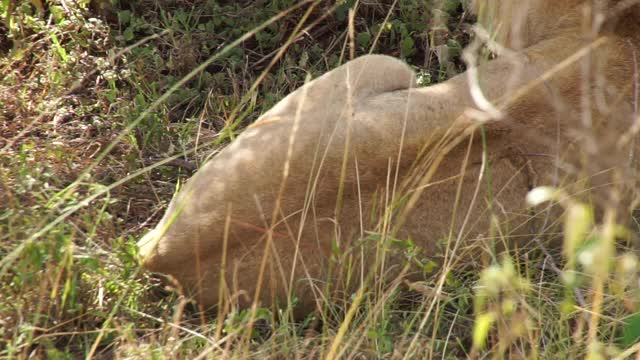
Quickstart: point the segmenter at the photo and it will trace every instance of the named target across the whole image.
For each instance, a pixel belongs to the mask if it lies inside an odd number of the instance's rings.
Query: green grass
[[[590,207],[574,200],[566,202],[565,258],[556,253],[557,272],[541,252],[513,254],[498,263],[485,262],[483,272],[472,266],[430,270],[437,274],[404,290],[394,284],[348,295],[321,316],[314,314],[296,323],[270,309],[257,309],[258,322],[249,328],[250,313],[243,309],[220,316],[201,314],[193,303],[176,295],[137,267],[135,241],[156,223],[175,190],[214,150],[226,144],[277,101],[304,83],[307,74],[315,77],[349,60],[347,14],[354,1],[318,1],[314,10],[307,13],[311,3],[283,0],[222,2],[197,0],[188,2],[111,2],[0,1],[0,358],[36,357],[58,359],[90,357],[155,358],[235,357],[316,358],[332,355],[348,358],[440,358],[479,357],[580,358],[589,353],[592,359],[606,358],[633,346],[640,331],[640,318],[635,311],[638,298],[637,259],[630,251],[613,260],[613,243],[620,230],[613,222],[593,223]],[[468,26],[473,20],[458,1],[447,0],[439,11],[432,1],[402,0],[392,10],[387,2],[364,2],[358,5],[355,21],[355,55],[377,52],[401,57],[418,70],[423,85],[440,82],[465,69],[459,55],[469,38]],[[574,291],[600,302],[598,323],[575,299]],[[604,253],[612,256],[589,264],[579,259]],[[291,34],[304,17],[303,32]],[[441,286],[444,296],[434,298],[434,289]],[[408,252],[411,244],[400,244]]]

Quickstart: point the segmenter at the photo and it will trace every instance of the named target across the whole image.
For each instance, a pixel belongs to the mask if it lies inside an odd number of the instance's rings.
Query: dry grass
[[[612,247],[621,232],[611,207],[597,224],[591,206],[556,190],[541,193],[544,201],[562,200],[567,212],[566,218],[549,220],[549,225],[565,222],[565,256],[541,251],[513,251],[509,258],[485,262],[486,270],[454,264],[429,270],[434,275],[419,283],[390,282],[345,295],[322,312],[293,323],[283,309],[236,310],[223,314],[202,313],[190,300],[166,291],[156,280],[138,269],[135,241],[158,220],[176,187],[216,150],[234,138],[244,127],[311,76],[317,76],[354,56],[372,51],[401,57],[420,70],[423,85],[439,82],[463,70],[460,52],[469,39],[471,18],[458,1],[446,0],[440,11],[429,1],[362,1],[351,19],[348,10],[355,2],[312,1],[212,2],[197,1],[120,3],[113,6],[97,1],[89,8],[82,2],[8,1],[0,6],[0,358],[208,358],[231,357],[298,358],[457,358],[461,357],[572,358],[588,356],[593,359],[630,356],[640,350],[634,343],[640,334],[640,318],[636,309],[639,293],[636,255]],[[609,267],[579,258],[604,254],[617,260]],[[422,262],[411,243],[397,241],[399,250]],[[589,238],[580,252],[566,249]],[[559,228],[543,229],[548,236]],[[628,230],[624,237],[635,238]]]

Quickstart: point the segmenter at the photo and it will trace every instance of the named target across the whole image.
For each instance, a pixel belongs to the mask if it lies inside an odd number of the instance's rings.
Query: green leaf
[[[66,50],[61,45],[55,33],[51,32],[50,37],[56,49],[56,50],[63,61],[66,62],[68,57],[67,56]]]
[[[371,34],[367,32],[361,32],[363,33],[359,33],[356,37],[356,40],[358,45],[364,48],[368,48],[371,42]]]
[[[430,274],[434,272],[438,267],[438,264],[435,262],[431,260],[427,260],[427,261],[423,263],[423,270],[426,274]]]
[[[336,9],[336,16],[339,22],[340,21],[344,21],[346,18],[349,9],[354,7],[355,1],[356,0],[344,0]]]
[[[125,11],[120,11],[117,13],[118,21],[121,25],[126,25],[130,23],[132,16],[132,15],[131,11],[127,10],[123,10]]]
[[[100,269],[100,265],[99,261],[95,258],[90,256],[84,255],[80,255],[75,257],[79,264],[84,267],[92,271],[97,271]]]
[[[123,33],[124,38],[126,41],[130,41],[134,39],[134,33],[132,27],[128,27]]]
[[[461,3],[460,0],[445,0],[443,4],[442,10],[446,12],[451,15],[455,15],[456,12]]]
[[[49,6],[49,10],[53,16],[54,20],[56,24],[60,24],[65,18],[65,9],[60,6],[54,6]]]
[[[402,47],[401,45],[402,54],[404,57],[408,57],[412,55],[415,51],[415,45],[413,40],[411,37],[407,36],[402,41]]]
[[[637,343],[640,339],[640,312],[632,315],[626,319],[623,329],[622,345],[625,349]]]

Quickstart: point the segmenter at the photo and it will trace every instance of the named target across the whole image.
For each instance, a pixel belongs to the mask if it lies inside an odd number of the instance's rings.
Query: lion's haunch
[[[467,72],[439,85],[416,89],[414,72],[401,61],[387,56],[371,55],[360,57],[304,85],[277,104],[197,172],[173,200],[158,226],[139,241],[141,261],[147,269],[172,275],[204,305],[247,304],[256,299],[264,305],[275,302],[283,303],[294,293],[306,310],[313,305],[329,280],[335,289],[348,289],[358,285],[379,261],[384,234],[397,239],[411,239],[433,260],[443,254],[443,238],[455,260],[475,258],[466,252],[477,252],[495,242],[526,244],[531,237],[533,216],[524,209],[524,196],[532,186],[558,181],[556,165],[570,159],[575,127],[584,108],[581,86],[584,76],[581,59],[590,55],[594,78],[591,88],[594,98],[591,115],[594,124],[606,124],[615,135],[628,127],[613,120],[605,108],[617,107],[619,117],[631,116],[629,74],[634,71],[633,48],[640,44],[638,6],[631,7],[621,26],[604,26],[601,40],[586,52],[589,43],[582,36],[582,1],[531,0],[528,6],[513,6],[513,1],[477,1],[486,7],[485,25],[507,19],[511,27],[501,28],[499,39],[516,49],[517,56],[502,56],[476,69],[479,77],[470,81]],[[505,116],[485,123],[485,142],[474,129],[480,124],[467,111],[476,108],[479,94]],[[404,263],[387,250],[384,273],[397,274]],[[611,161],[607,166],[625,166]],[[468,247],[470,243],[487,246]],[[495,233],[499,240],[488,238]]]

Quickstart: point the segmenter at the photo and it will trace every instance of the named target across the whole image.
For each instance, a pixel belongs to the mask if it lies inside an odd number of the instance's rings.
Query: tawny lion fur
[[[421,257],[451,263],[458,260],[478,258],[489,248],[529,244],[540,223],[526,208],[524,200],[530,188],[540,185],[558,185],[564,180],[588,176],[591,184],[605,188],[629,172],[634,150],[629,132],[637,113],[637,80],[640,37],[640,11],[634,1],[536,0],[478,0],[474,5],[483,28],[496,36],[498,57],[441,84],[415,88],[415,72],[401,60],[379,55],[362,56],[310,82],[283,99],[205,165],[183,187],[156,228],[138,242],[144,268],[171,275],[203,305],[283,304],[294,295],[305,310],[316,304],[329,282],[332,290],[356,289],[370,273],[398,275],[406,262],[400,252],[389,250],[393,239],[411,239],[423,252]],[[627,206],[624,200],[607,195],[607,201],[619,201],[619,206]],[[575,160],[588,170],[576,173]],[[411,278],[416,269],[408,268],[402,275]],[[484,140],[478,124],[484,123]]]

